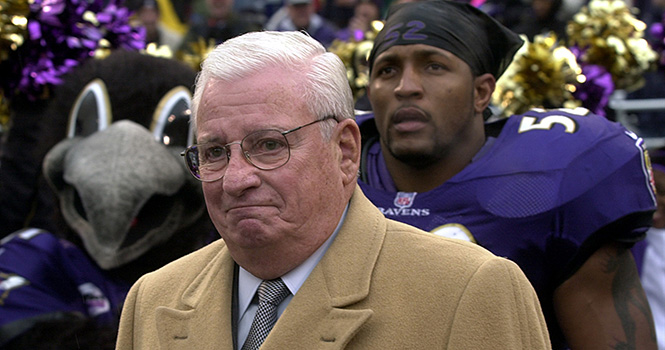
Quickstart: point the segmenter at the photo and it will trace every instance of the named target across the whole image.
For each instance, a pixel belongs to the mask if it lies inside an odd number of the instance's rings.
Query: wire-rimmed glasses
[[[257,168],[263,170],[273,170],[286,164],[290,158],[290,146],[286,135],[316,123],[336,118],[332,115],[285,131],[274,129],[264,129],[255,131],[247,135],[240,141],[232,142],[224,145],[214,142],[210,142],[199,144],[194,144],[181,153],[190,172],[195,178],[203,182],[215,182],[223,177],[231,155],[231,145],[238,144],[246,161]]]

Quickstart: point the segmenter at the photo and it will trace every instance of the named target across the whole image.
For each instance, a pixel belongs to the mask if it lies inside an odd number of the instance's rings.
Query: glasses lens
[[[283,133],[277,130],[260,130],[246,136],[242,141],[241,146],[244,155],[249,162],[256,167],[263,170],[269,170],[278,168],[287,163],[290,157],[290,153],[288,141]],[[190,172],[198,179],[202,181],[215,181],[222,177],[228,162],[228,146],[235,143],[229,144],[225,146],[214,143],[206,143],[208,144],[194,145],[188,148],[185,153],[185,158],[186,164]]]
[[[186,164],[188,169],[193,176],[200,180],[201,176],[199,171],[199,167],[198,152],[197,146],[192,146],[186,150],[184,155]]]
[[[222,176],[220,174],[226,166],[228,160],[225,147],[217,144],[211,143],[212,144],[197,145],[190,147],[186,153],[186,159],[187,165],[191,173],[197,178],[203,181],[214,180]]]
[[[243,139],[241,147],[252,163],[258,168],[266,170],[277,168],[285,164],[288,160],[290,155],[288,142],[283,134],[276,130],[261,130],[248,135]]]

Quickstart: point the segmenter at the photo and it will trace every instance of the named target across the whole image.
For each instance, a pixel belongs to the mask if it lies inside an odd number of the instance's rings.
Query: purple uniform
[[[651,222],[651,216],[656,206],[649,161],[641,139],[618,124],[579,109],[575,110],[534,110],[486,125],[488,141],[471,163],[458,174],[434,190],[422,193],[397,192],[386,168],[379,145],[371,136],[376,130],[371,116],[358,116],[358,122],[363,132],[363,159],[360,185],[366,195],[388,217],[440,235],[470,240],[501,256],[511,259],[521,267],[539,295],[555,349],[563,347],[564,342],[555,318],[551,301],[555,289],[575,272],[590,255],[603,244],[612,240],[635,242],[642,239]]]
[[[67,241],[59,239],[50,233],[35,229],[26,229],[15,233],[3,239],[0,245],[0,347],[13,338],[28,330],[38,322],[58,319],[64,316],[77,316],[96,319],[101,325],[109,325],[117,321],[123,302],[130,285],[113,281],[80,249]]]

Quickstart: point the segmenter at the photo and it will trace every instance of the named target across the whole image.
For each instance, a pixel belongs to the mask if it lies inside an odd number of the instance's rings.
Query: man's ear
[[[489,73],[486,73],[479,76],[474,79],[474,109],[476,113],[482,114],[484,110],[488,107],[491,101],[492,95],[495,89],[496,83],[495,79],[493,75]]]
[[[340,169],[343,174],[344,185],[356,182],[360,163],[361,141],[361,136],[359,128],[356,122],[352,119],[344,119],[339,121],[336,128],[335,137],[336,142],[340,150]]]

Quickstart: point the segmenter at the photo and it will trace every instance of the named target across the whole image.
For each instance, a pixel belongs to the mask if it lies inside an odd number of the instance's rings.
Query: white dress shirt
[[[238,286],[238,313],[239,317],[237,330],[238,350],[242,347],[249,333],[250,328],[258,308],[258,301],[254,301],[254,297],[259,286],[263,280],[253,275],[242,267],[239,267]],[[347,214],[348,204],[333,234],[306,260],[300,265],[281,277],[281,278],[291,292],[278,306],[278,318],[282,314],[293,297],[302,285],[323,256],[336,236]]]

